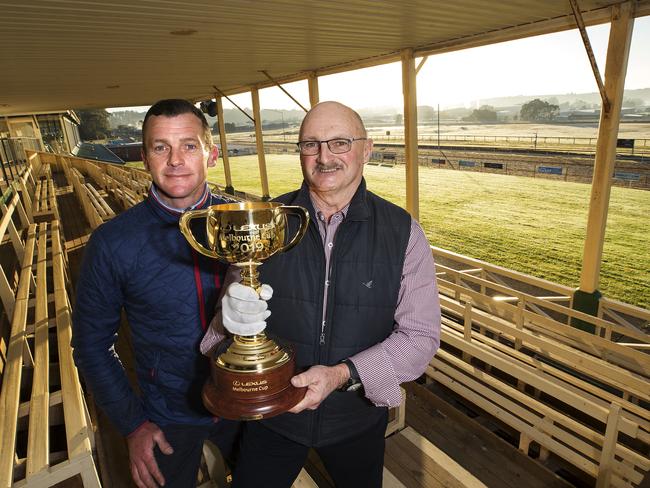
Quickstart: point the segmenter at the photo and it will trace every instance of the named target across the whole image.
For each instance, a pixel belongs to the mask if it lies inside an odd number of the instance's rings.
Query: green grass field
[[[572,287],[578,287],[585,238],[590,185],[475,172],[431,169],[420,167],[420,221],[432,245]],[[650,192],[613,187],[612,189],[601,276],[600,290],[605,296],[650,309]],[[302,180],[298,155],[266,155],[271,197],[298,188]],[[367,166],[365,172],[369,189],[401,206],[405,205],[405,175],[403,165],[392,168]],[[243,156],[230,159],[233,184],[237,190],[261,194],[257,156]],[[210,169],[209,181],[224,185],[223,167]]]

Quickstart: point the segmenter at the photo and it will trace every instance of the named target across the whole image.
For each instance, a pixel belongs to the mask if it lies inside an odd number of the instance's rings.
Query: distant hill
[[[476,102],[478,106],[490,105],[498,110],[506,109],[511,112],[516,113],[523,104],[537,98],[559,105],[563,110],[567,106],[578,108],[591,108],[600,104],[600,94],[596,92],[582,93],[550,94],[544,95],[522,95],[482,99]],[[360,109],[359,113],[366,122],[396,124],[396,116],[402,113],[402,107],[379,106]],[[284,123],[288,126],[300,123],[305,113],[301,110],[283,110],[263,109],[261,115],[265,123]],[[146,112],[140,112],[127,110],[123,111],[110,112],[109,124],[113,128],[122,125],[140,127]],[[625,90],[623,98],[631,104],[650,106],[650,88]],[[252,125],[251,121],[237,109],[224,109],[224,121],[239,126]],[[472,109],[464,107],[442,109],[441,114],[451,117],[463,117],[471,113]],[[418,106],[418,119],[429,121],[433,120],[435,110],[433,106]],[[216,122],[216,118],[207,117],[211,126]],[[245,108],[247,113],[252,114],[252,109]],[[585,107],[578,107],[584,103]]]
[[[573,93],[545,95],[523,95],[482,99],[478,103],[481,105],[490,105],[496,108],[509,107],[523,104],[537,98],[548,101],[553,99],[553,103],[560,104],[574,104],[579,101],[583,101],[589,104],[600,104],[600,95],[597,91],[587,93]],[[650,105],[650,88],[642,88],[644,89],[624,90],[624,99],[631,100],[640,100],[646,105]]]

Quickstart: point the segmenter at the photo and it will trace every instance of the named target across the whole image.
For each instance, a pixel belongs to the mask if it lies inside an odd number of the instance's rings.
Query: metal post
[[[437,144],[439,150],[440,148],[440,111],[439,104],[437,104]]]

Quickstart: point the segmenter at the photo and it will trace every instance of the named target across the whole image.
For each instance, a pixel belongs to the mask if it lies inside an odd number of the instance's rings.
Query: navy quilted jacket
[[[166,210],[152,196],[96,229],[86,246],[73,313],[73,344],[75,361],[96,401],[123,435],[128,435],[146,420],[162,425],[175,424],[208,424],[215,421],[202,405],[200,391],[209,371],[207,359],[199,353],[199,345],[205,326],[211,319],[226,267],[193,251],[181,233],[178,224],[179,215]],[[126,312],[134,351],[135,366],[140,394],[136,394],[131,387],[114,347],[121,320],[122,309]],[[224,202],[215,196],[210,196],[203,207]],[[194,234],[201,239],[201,222],[198,218]]]

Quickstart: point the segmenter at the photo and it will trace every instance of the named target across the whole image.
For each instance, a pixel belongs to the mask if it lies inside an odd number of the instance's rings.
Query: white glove
[[[230,332],[237,335],[248,336],[254,335],[261,332],[265,329],[266,325],[265,321],[271,314],[266,301],[270,299],[273,293],[272,288],[268,285],[264,284],[261,286],[259,295],[253,288],[237,283],[233,283],[228,288],[221,302],[222,309],[221,314],[224,327]]]

